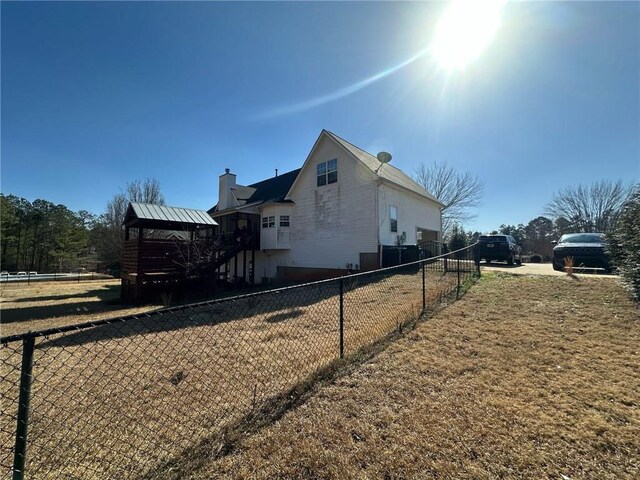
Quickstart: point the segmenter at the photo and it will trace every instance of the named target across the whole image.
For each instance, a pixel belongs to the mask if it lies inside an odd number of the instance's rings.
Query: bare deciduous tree
[[[107,204],[106,211],[100,217],[94,230],[94,240],[100,259],[110,268],[119,268],[123,250],[124,232],[122,225],[129,202],[153,203],[163,205],[165,201],[160,189],[160,183],[155,179],[147,179],[142,182],[138,180],[127,184],[123,192],[117,194]]]
[[[443,217],[443,234],[446,238],[455,224],[463,225],[478,215],[472,211],[478,207],[483,193],[483,183],[477,176],[467,172],[459,172],[445,162],[435,162],[428,165],[422,163],[416,171],[415,180],[444,204],[442,211]]]
[[[137,180],[128,184],[124,193],[128,201],[135,202],[157,204],[164,205],[165,201],[164,197],[161,192],[159,182],[153,178],[151,179],[147,179],[143,182]]]
[[[622,206],[629,197],[632,190],[632,185],[625,185],[621,179],[615,182],[608,180],[601,180],[588,185],[569,186],[562,190],[555,193],[552,200],[546,207],[546,213],[554,218],[563,218],[569,221],[572,230],[576,232],[608,232],[614,227]]]
[[[105,224],[115,229],[120,230],[129,202],[137,202],[164,205],[165,201],[160,189],[160,183],[155,179],[147,179],[143,182],[137,180],[128,184],[123,192],[117,194],[108,202],[105,214],[103,214],[102,219]]]

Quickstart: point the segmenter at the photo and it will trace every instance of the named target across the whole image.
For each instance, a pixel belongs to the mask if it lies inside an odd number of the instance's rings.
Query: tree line
[[[13,195],[0,195],[0,202],[2,226],[2,243],[0,260],[3,270],[55,271],[64,268],[76,268],[84,255],[88,255],[90,225],[95,221],[95,216],[86,211],[73,212],[63,205],[40,199],[31,202]]]
[[[452,227],[449,244],[450,242],[452,249],[458,249],[475,243],[481,235],[486,234],[495,235],[500,234],[513,236],[516,241],[522,245],[523,253],[540,255],[542,261],[551,261],[553,246],[552,241],[557,239],[563,234],[572,232],[573,230],[566,219],[560,218],[553,220],[544,216],[538,216],[525,224],[513,225],[503,224],[497,229],[486,233],[475,231],[476,232],[466,231],[462,226],[457,224]]]
[[[117,274],[120,267],[124,236],[122,224],[129,201],[164,204],[164,198],[161,192],[159,183],[154,178],[130,183],[110,200],[102,214],[96,215],[85,210],[74,212],[64,205],[41,199],[32,202],[14,195],[5,195],[0,192],[0,215],[1,223],[0,248],[0,270],[7,271],[63,272],[82,268],[102,270]]]
[[[605,234],[607,251],[621,278],[622,283],[626,286],[635,300],[640,302],[640,183],[624,184],[622,180],[615,181],[601,180],[588,185],[569,186],[555,193],[552,199],[545,207],[546,216],[538,216],[526,224],[513,225],[503,224],[496,230],[488,233],[511,235],[522,245],[524,253],[539,255],[539,260],[550,260],[553,254],[553,240],[557,240],[565,233],[597,232]],[[481,234],[480,232],[466,232],[462,224],[455,219],[449,225],[449,230],[444,233],[450,250],[456,250],[475,243]],[[441,199],[445,205],[443,216],[447,209],[447,202],[450,197],[446,195]],[[474,200],[466,208],[478,206],[478,200]]]
[[[61,271],[82,267],[92,268],[99,267],[117,274],[120,267],[124,236],[122,224],[129,201],[164,204],[165,200],[156,179],[131,182],[110,200],[102,214],[96,215],[84,210],[73,212],[65,206],[38,199],[32,202],[12,195],[0,195],[2,229],[1,234],[0,261],[2,270]],[[625,204],[635,186],[623,184],[622,180],[614,182],[604,180],[588,185],[570,186],[555,193],[545,209],[545,215],[536,217],[525,224],[512,225],[502,224],[498,229],[487,233],[512,235],[523,244],[523,252],[538,253],[543,259],[552,256],[552,240],[556,240],[564,233],[597,231],[606,233],[613,230]],[[482,195],[483,183],[477,176],[460,172],[445,164],[436,162],[429,166],[422,165],[417,171],[416,180],[439,199],[443,204],[443,234],[450,248],[459,248],[474,243],[483,232],[466,232],[463,225],[474,218]]]
[[[479,179],[468,174],[457,174],[449,167],[437,164],[430,168],[423,168],[418,171],[417,181],[441,195],[439,199],[444,203],[443,214],[443,231],[445,240],[457,249],[474,243],[482,233],[512,235],[522,246],[524,252],[538,254],[544,259],[548,259],[552,256],[553,242],[566,233],[592,232],[607,233],[614,231],[625,204],[632,197],[636,185],[626,184],[621,180],[615,181],[603,180],[587,185],[569,186],[554,193],[552,199],[544,208],[545,215],[538,216],[527,223],[515,225],[501,224],[499,228],[490,232],[469,232],[464,230],[464,223],[474,218],[473,209],[478,207],[482,191],[482,184]],[[446,183],[457,188],[443,188]]]

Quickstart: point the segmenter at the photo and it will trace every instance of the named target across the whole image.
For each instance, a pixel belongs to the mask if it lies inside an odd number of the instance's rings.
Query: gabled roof
[[[123,224],[129,226],[137,224],[143,227],[175,229],[177,227],[212,226],[218,225],[205,211],[185,208],[172,207],[163,205],[135,202],[131,202],[128,207]]]
[[[289,172],[260,182],[258,182],[248,186],[254,188],[255,192],[253,194],[247,201],[247,203],[251,203],[261,201],[276,201],[283,200],[301,170],[301,168]]]
[[[341,146],[369,169],[376,176],[431,200],[442,206],[440,201],[406,174],[394,166],[382,163],[374,156],[329,131],[323,129],[307,157],[306,164],[321,138],[326,135]],[[236,185],[235,197],[238,201],[238,206],[226,208],[230,211],[242,207],[256,206],[268,202],[281,202],[286,200],[302,168],[246,186]],[[217,204],[208,210],[209,214],[217,213]]]
[[[240,206],[247,205],[258,205],[267,202],[276,202],[283,201],[285,196],[288,192],[298,175],[301,169],[297,169],[247,186],[236,185],[236,198]],[[217,211],[217,204],[208,211],[210,214]]]
[[[376,157],[345,140],[330,131],[325,130],[321,133],[325,133],[353,155],[372,171],[375,175],[427,198],[441,205],[444,205],[439,200],[402,171],[389,163],[385,164],[381,163]]]
[[[235,196],[239,203],[243,204],[248,201],[249,198],[254,194],[256,189],[246,186],[240,185],[236,185]]]

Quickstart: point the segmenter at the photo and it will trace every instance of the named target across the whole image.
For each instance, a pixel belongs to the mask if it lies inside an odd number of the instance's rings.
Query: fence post
[[[425,270],[425,266],[426,262],[424,261],[423,260],[422,267],[422,309],[423,313],[425,312],[426,308],[426,283]]]
[[[28,420],[32,378],[33,356],[35,344],[35,338],[28,336],[23,341],[23,347],[21,371],[20,382],[20,389],[16,428],[13,469],[13,480],[24,480],[25,459],[27,443]]]
[[[340,277],[339,282],[339,337],[340,343],[339,347],[340,353],[340,359],[344,358],[344,304],[343,283],[343,279],[344,278]]]
[[[460,298],[459,297],[460,291],[460,259],[459,256],[456,260],[457,266],[457,284],[456,299]]]

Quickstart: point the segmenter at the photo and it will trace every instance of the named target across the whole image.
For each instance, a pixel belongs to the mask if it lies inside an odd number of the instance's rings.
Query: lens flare
[[[433,42],[430,46],[416,53],[403,61],[384,70],[330,93],[296,103],[279,106],[252,116],[251,120],[265,120],[298,113],[347,97],[391,75],[424,57],[428,57],[436,61],[437,65],[450,72],[462,68],[477,58],[491,41],[499,26],[501,9],[507,0],[459,0],[451,3],[438,23]]]
[[[455,70],[463,68],[479,57],[492,40],[500,25],[500,18],[501,10],[506,2],[505,0],[461,0],[452,2],[443,15],[437,26],[432,47],[432,56],[441,67],[447,70]]]
[[[414,62],[429,52],[425,49],[415,54],[409,58],[383,71],[333,92],[328,94],[297,103],[274,108],[254,116],[253,120],[261,120],[303,112],[310,109],[345,97],[365,88],[369,85],[381,80]]]

